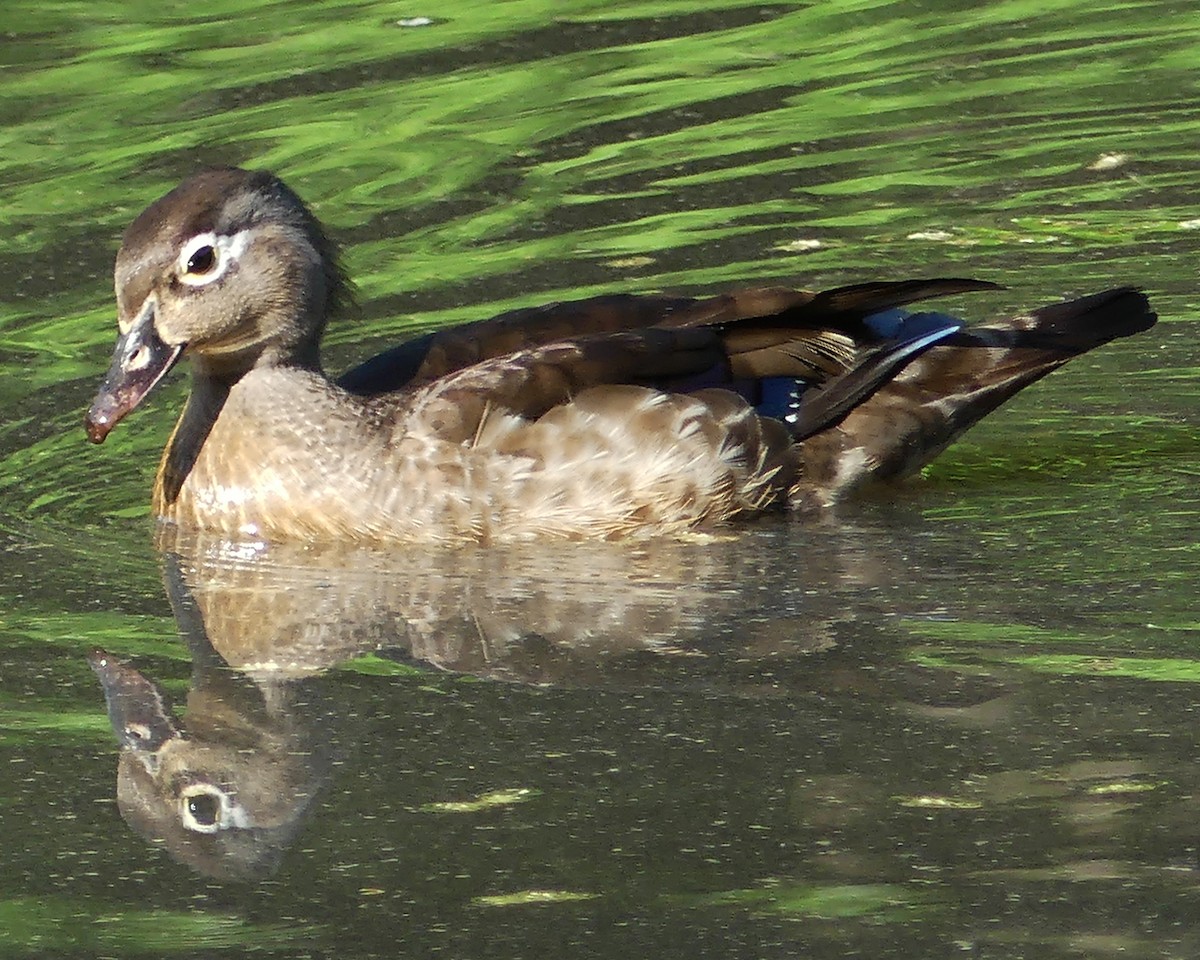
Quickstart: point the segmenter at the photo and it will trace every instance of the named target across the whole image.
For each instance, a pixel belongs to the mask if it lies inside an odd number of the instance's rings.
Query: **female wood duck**
[[[816,293],[776,288],[739,290],[709,299],[611,296],[517,311],[424,337],[373,358],[334,382],[323,371],[318,347],[327,321],[349,297],[334,246],[298,196],[271,173],[226,168],[200,172],[151,205],[127,229],[114,268],[120,334],[109,372],[86,419],[88,435],[99,444],[184,355],[192,362],[192,391],[160,462],[153,495],[154,512],[163,519],[237,537],[392,541],[618,537],[671,532],[789,507],[830,505],[869,479],[903,476],[922,467],[966,428],[1024,386],[1092,347],[1148,328],[1157,320],[1143,294],[1121,288],[968,330],[954,317],[896,309],[927,297],[991,288],[988,282],[952,279],[868,283]]]

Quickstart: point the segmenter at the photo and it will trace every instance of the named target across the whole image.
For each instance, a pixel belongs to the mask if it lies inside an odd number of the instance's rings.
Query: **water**
[[[17,0],[3,47],[0,288],[0,537],[0,749],[10,774],[1,793],[0,953],[16,956],[277,956],[1184,957],[1196,954],[1197,845],[1194,824],[1197,546],[1194,144],[1200,110],[1194,67],[1200,22],[1176,4],[830,2],[817,5],[446,3],[433,10],[360,3],[211,3],[196,11],[145,4],[33,5]],[[976,275],[1011,288],[950,303],[975,318],[1127,282],[1147,287],[1163,320],[1150,334],[1111,345],[1028,390],[941,458],[920,483],[813,522],[768,522],[734,535],[665,544],[441,551],[240,551],[193,539],[156,544],[146,518],[150,477],[185,388],[177,377],[99,449],[84,443],[80,420],[112,348],[111,262],[122,228],[144,205],[202,162],[276,168],[337,232],[359,286],[359,316],[330,332],[335,370],[407,333],[535,302],[616,290],[704,292],[747,280],[824,285],[910,275]],[[189,739],[187,777],[202,767],[254,809],[261,827],[239,846],[161,831],[152,843],[117,811],[117,750],[87,653],[99,646],[163,686]]]

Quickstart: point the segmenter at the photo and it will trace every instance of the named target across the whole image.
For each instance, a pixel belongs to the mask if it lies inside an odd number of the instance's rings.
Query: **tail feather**
[[[960,330],[921,355],[847,414],[836,427],[813,435],[801,446],[807,480],[796,496],[829,504],[869,480],[898,478],[916,473],[976,422],[1024,388],[1074,358],[1108,342],[1149,329],[1158,320],[1144,294],[1134,288],[1121,288],[1037,309],[1028,314]]]

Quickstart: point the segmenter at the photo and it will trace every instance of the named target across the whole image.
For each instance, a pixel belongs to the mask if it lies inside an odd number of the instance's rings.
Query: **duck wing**
[[[443,436],[465,440],[476,434],[481,419],[498,410],[532,420],[588,388],[636,385],[685,394],[714,386],[733,389],[754,405],[762,400],[763,385],[773,380],[803,386],[803,403],[794,423],[806,436],[839,420],[919,353],[962,328],[961,321],[941,314],[908,314],[895,308],[928,296],[991,288],[995,285],[973,280],[932,280],[858,285],[816,293],[762,289],[738,291],[698,302],[641,297],[631,309],[616,309],[612,298],[556,305],[448,331],[445,339],[428,340],[421,360],[405,359],[412,372],[402,392],[373,399],[378,404],[396,403],[433,424]],[[343,378],[341,386],[351,388],[387,381],[384,375]],[[562,336],[566,319],[584,316],[586,332]],[[483,358],[473,363],[454,366],[473,353]],[[453,368],[430,380],[432,370]]]
[[[430,382],[478,363],[543,345],[658,326],[675,328],[705,326],[739,325],[743,341],[739,350],[750,373],[754,368],[754,341],[769,357],[780,345],[792,342],[795,329],[810,329],[828,325],[845,328],[847,333],[878,339],[878,335],[857,326],[869,316],[926,298],[994,288],[994,283],[962,279],[936,279],[860,284],[820,292],[774,287],[740,289],[705,299],[661,296],[609,295],[520,309],[421,336],[376,355],[340,376],[338,386],[358,395],[375,395]]]

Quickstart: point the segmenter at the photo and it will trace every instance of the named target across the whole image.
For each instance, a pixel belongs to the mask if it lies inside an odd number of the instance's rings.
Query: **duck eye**
[[[217,282],[238,259],[246,249],[250,238],[249,231],[244,230],[232,235],[218,234],[211,232],[200,233],[190,238],[179,251],[174,270],[179,281],[190,287],[199,287]]]
[[[219,799],[209,794],[196,794],[185,799],[187,812],[197,829],[211,829],[219,823],[221,811]]]
[[[185,265],[185,272],[192,275],[203,275],[212,271],[217,262],[217,254],[215,248],[210,245],[202,245],[190,254]]]

